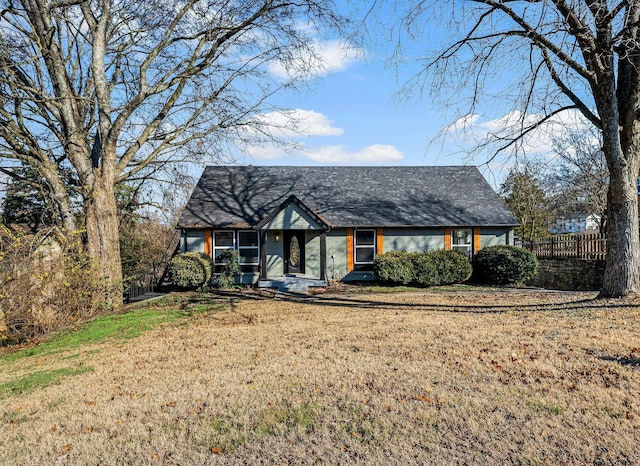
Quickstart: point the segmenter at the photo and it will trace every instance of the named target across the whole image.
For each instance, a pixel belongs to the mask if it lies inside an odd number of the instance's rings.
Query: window
[[[376,251],[376,246],[375,242],[376,238],[376,234],[375,230],[356,230],[354,237],[355,246],[354,244],[355,263],[357,269],[363,269],[363,267],[357,267],[359,265],[369,266],[373,264]]]
[[[226,250],[230,250],[234,249],[235,245],[235,236],[233,231],[215,231],[213,235],[213,259],[216,264],[222,264],[222,260],[221,256],[222,252]]]
[[[259,265],[259,252],[258,231],[238,231],[238,247],[239,265]]]
[[[457,250],[465,254],[471,261],[472,257],[472,229],[452,229],[452,249]]]
[[[183,246],[182,248],[183,252],[204,252],[204,246],[205,236],[203,230],[187,230],[185,233]]]

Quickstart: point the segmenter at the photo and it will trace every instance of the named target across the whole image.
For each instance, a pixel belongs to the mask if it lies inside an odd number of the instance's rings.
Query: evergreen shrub
[[[374,273],[377,280],[387,283],[394,283],[406,285],[412,282],[414,278],[413,265],[411,259],[411,254],[404,251],[392,251],[376,256],[374,262]]]
[[[217,287],[223,289],[231,289],[235,284],[235,275],[240,272],[240,268],[238,260],[238,253],[234,250],[230,249],[222,252],[220,256],[222,264],[222,271],[216,275],[214,280]]]
[[[494,284],[507,284],[522,283],[534,277],[537,272],[538,263],[534,255],[529,251],[525,249],[513,246],[503,245],[482,248],[476,255],[478,278],[483,281]]]
[[[405,285],[410,284],[422,286],[430,286],[457,283],[467,280],[471,276],[472,267],[465,255],[457,251],[441,251],[416,252],[410,253],[402,251],[393,251],[376,256],[374,263],[374,272],[376,279],[382,282]]]
[[[174,256],[171,260],[168,267],[167,275],[169,280],[175,285],[182,288],[191,289],[195,289],[200,288],[206,285],[211,281],[213,268],[213,263],[210,257],[204,253],[194,252],[187,252]]]

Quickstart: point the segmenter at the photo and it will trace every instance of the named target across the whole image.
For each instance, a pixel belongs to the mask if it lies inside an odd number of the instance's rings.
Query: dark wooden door
[[[302,230],[286,230],[283,232],[284,248],[285,273],[304,273],[304,267],[305,251],[304,244],[305,232]]]

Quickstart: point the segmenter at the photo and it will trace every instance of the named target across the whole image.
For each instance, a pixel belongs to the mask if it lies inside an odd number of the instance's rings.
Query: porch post
[[[260,280],[266,280],[267,278],[267,230],[260,230]]]
[[[323,230],[320,235],[320,280],[326,280],[326,231]]]

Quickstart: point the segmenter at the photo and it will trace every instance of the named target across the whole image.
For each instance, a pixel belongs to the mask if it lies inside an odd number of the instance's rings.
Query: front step
[[[308,293],[308,289],[310,286],[315,287],[323,287],[327,286],[327,282],[323,280],[308,278],[297,276],[286,276],[282,277],[272,278],[265,280],[258,280],[258,288],[275,288],[279,291],[283,292],[299,294],[304,294]]]

